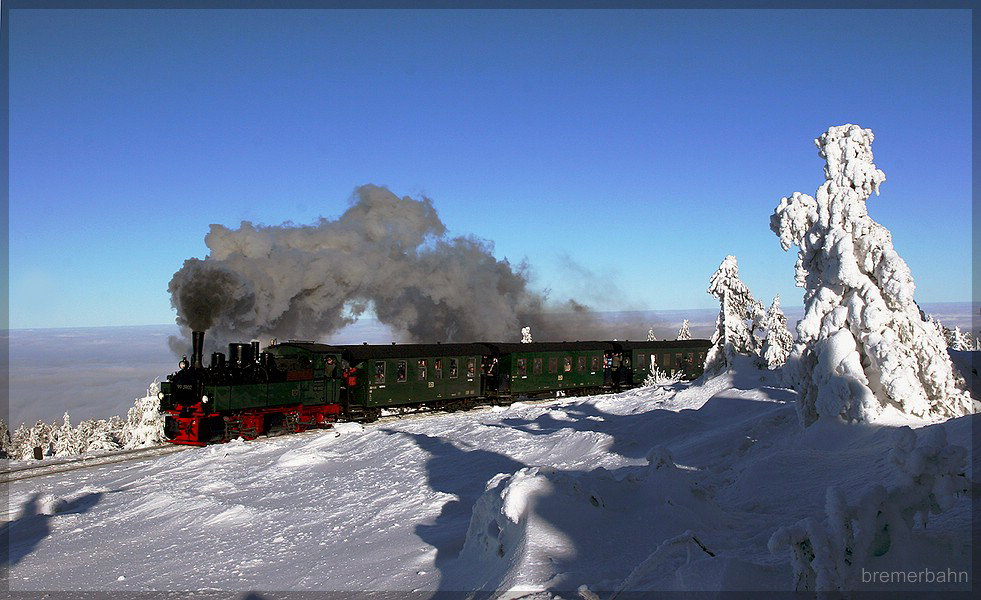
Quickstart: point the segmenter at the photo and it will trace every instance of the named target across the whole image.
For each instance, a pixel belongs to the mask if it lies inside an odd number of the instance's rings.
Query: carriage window
[[[527,359],[523,358],[517,358],[517,374],[521,376],[527,375]]]
[[[563,372],[572,372],[572,356],[565,356],[563,363]]]
[[[596,355],[598,356],[595,356],[591,357],[591,371],[598,371],[600,368],[600,356]]]
[[[636,366],[639,368],[644,368],[647,366],[645,360],[647,355],[643,354],[638,354],[637,357],[637,361],[638,361]]]
[[[476,358],[467,358],[467,377],[474,377],[476,372]]]
[[[418,373],[418,380],[427,380],[427,363],[426,359],[420,359],[417,361]]]
[[[586,370],[586,365],[587,357],[585,356],[579,356],[577,362],[577,367],[579,372],[582,372]]]
[[[385,383],[385,371],[386,363],[383,361],[375,361],[375,369],[374,382],[380,384]]]
[[[663,366],[666,367],[670,367],[671,365],[671,355],[669,354],[664,354],[663,357]]]
[[[442,359],[436,358],[438,359],[434,359],[434,379],[442,379],[442,375],[443,365]]]
[[[558,357],[550,357],[549,360],[548,373],[557,373],[558,369]]]
[[[541,375],[543,371],[543,358],[533,358],[533,373],[536,375]]]
[[[454,358],[449,358],[449,378],[458,378],[458,360]]]
[[[407,365],[406,361],[397,361],[397,382],[405,382],[407,378]]]

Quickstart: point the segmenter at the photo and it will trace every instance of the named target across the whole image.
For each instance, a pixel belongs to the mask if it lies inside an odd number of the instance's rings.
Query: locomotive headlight
[[[165,392],[161,391],[159,391],[157,395],[158,399],[162,401],[163,400],[164,400],[166,396]]]
[[[201,400],[203,404],[207,404],[209,400],[208,396],[207,395],[203,395],[201,399]]]
[[[189,364],[186,358],[183,358],[179,363],[179,367],[182,371],[183,370],[188,368]]]

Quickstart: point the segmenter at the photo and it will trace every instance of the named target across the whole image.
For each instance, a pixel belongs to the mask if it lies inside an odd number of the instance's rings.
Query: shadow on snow
[[[44,514],[41,509],[41,494],[34,494],[23,506],[17,519],[4,523],[0,529],[0,540],[3,546],[0,550],[0,565],[7,569],[16,565],[34,550],[51,532],[50,520],[59,515],[72,514],[82,514],[93,508],[102,498],[104,493],[99,492],[86,494],[66,503],[57,503],[54,507],[54,514]]]

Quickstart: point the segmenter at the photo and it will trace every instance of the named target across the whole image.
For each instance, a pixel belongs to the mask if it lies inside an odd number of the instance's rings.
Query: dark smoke
[[[519,341],[521,327],[530,326],[536,341],[583,339],[582,332],[571,333],[570,321],[548,314],[556,309],[582,317],[590,311],[575,301],[559,306],[548,304],[546,294],[530,290],[528,264],[514,265],[494,257],[492,243],[473,237],[446,237],[446,229],[429,199],[400,198],[385,188],[367,184],[357,189],[348,210],[336,221],[321,219],[313,225],[256,226],[246,221],[236,230],[213,224],[205,240],[211,254],[203,260],[189,259],[173,277],[168,288],[183,331],[207,329],[209,346],[251,338],[326,340],[371,306],[381,322],[406,335],[404,342]],[[184,341],[173,340],[176,351],[186,349]]]

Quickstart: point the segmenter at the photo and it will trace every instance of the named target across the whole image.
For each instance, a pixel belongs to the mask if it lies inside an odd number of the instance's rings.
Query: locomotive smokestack
[[[198,369],[203,368],[202,360],[203,356],[203,343],[205,332],[203,331],[192,331],[192,368]]]

